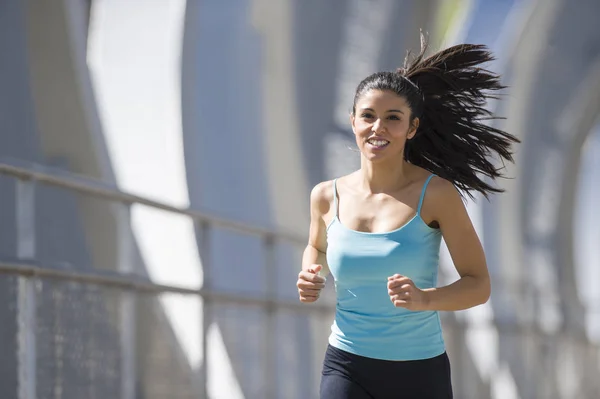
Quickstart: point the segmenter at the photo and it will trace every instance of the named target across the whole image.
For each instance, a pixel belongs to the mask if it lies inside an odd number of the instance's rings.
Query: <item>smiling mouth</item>
[[[371,139],[367,140],[367,142],[371,147],[378,148],[383,148],[387,146],[390,142],[386,140],[382,139]]]

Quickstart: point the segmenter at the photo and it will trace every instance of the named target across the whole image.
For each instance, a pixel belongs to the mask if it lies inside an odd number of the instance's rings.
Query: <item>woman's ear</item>
[[[353,133],[356,134],[355,127],[355,117],[354,113],[352,113],[348,116],[350,116],[350,121]]]
[[[419,122],[419,118],[415,117],[411,123],[409,129],[407,136],[407,139],[412,139],[415,135],[418,129],[420,121]]]

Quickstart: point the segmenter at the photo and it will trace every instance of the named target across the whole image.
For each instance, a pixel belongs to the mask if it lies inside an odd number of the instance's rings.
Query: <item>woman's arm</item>
[[[302,269],[298,276],[297,285],[299,296],[299,300],[304,303],[311,303],[317,301],[324,286],[326,277],[329,273],[326,258],[327,241],[326,236],[326,226],[323,217],[328,212],[330,207],[329,194],[332,194],[332,188],[327,188],[332,186],[329,181],[318,185],[312,190],[310,199],[311,217],[308,244],[304,251],[302,262]]]
[[[409,277],[398,275],[388,277],[388,293],[394,306],[416,311],[428,310],[433,311],[453,311],[467,309],[484,303],[489,299],[491,288],[484,252],[458,191],[450,182],[439,178],[433,178],[427,190],[423,207],[422,217],[426,221],[437,221],[454,263],[460,277],[455,283],[439,288],[419,289]]]
[[[460,278],[452,284],[438,288],[424,289],[426,310],[449,311],[464,310],[485,303],[489,299],[491,291],[490,279],[483,248],[460,196],[454,185],[447,181],[439,178],[434,178],[431,183],[431,190],[424,206],[431,210],[430,214],[438,223],[452,259]]]
[[[322,268],[319,274],[325,278],[329,273],[326,257],[327,244],[326,227],[323,217],[329,213],[333,196],[332,182],[324,182],[315,186],[311,192],[310,199],[310,223],[308,244],[304,251],[302,261],[302,270],[306,271],[314,268],[315,265],[321,265]]]

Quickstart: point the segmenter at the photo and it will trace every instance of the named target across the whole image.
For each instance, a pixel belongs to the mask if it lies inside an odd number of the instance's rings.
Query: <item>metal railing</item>
[[[182,208],[124,192],[107,183],[53,168],[11,159],[1,159],[0,164],[0,174],[17,178],[16,200],[17,260],[12,262],[0,261],[0,274],[18,276],[17,322],[19,330],[18,366],[19,398],[36,399],[36,337],[35,330],[37,296],[35,286],[38,281],[51,279],[116,288],[124,293],[120,306],[120,317],[122,333],[121,345],[121,399],[132,399],[136,397],[135,309],[133,293],[169,293],[195,296],[202,299],[202,330],[200,335],[202,358],[198,385],[200,398],[208,398],[207,389],[207,336],[211,318],[211,305],[215,303],[245,306],[257,306],[266,311],[268,325],[273,325],[274,311],[283,309],[298,312],[327,314],[333,311],[333,307],[324,304],[309,306],[303,305],[297,301],[278,299],[269,291],[262,297],[225,293],[211,290],[209,273],[211,260],[210,243],[212,229],[216,228],[258,237],[262,240],[266,254],[267,277],[275,275],[275,243],[284,242],[300,248],[305,245],[305,238],[286,231],[248,225],[220,218],[194,210]],[[201,233],[199,251],[203,266],[203,285],[197,289],[156,283],[149,278],[133,272],[130,259],[122,257],[114,273],[99,269],[77,270],[63,270],[36,264],[35,188],[38,183],[59,187],[92,197],[105,199],[121,206],[120,211],[128,216],[132,205],[137,204],[186,216],[192,219]],[[265,375],[275,375],[274,361],[266,360],[263,366],[266,370]],[[132,234],[123,234],[120,245],[132,247]],[[273,340],[274,328],[266,328],[267,342]],[[123,229],[130,229],[128,217],[122,217]],[[267,389],[267,397],[274,398],[275,394]],[[130,248],[126,248],[124,254],[131,254]]]
[[[263,362],[260,367],[264,369],[264,398],[277,398],[275,383],[268,378],[275,375],[277,364],[273,359],[271,343],[275,341],[275,315],[279,310],[329,317],[334,310],[332,305],[324,304],[303,305],[297,301],[280,298],[271,290],[267,289],[262,296],[233,294],[213,289],[210,276],[212,254],[210,245],[212,234],[217,228],[253,236],[262,240],[268,279],[276,275],[275,246],[283,242],[303,249],[306,239],[289,232],[261,227],[250,226],[216,217],[196,210],[186,209],[126,193],[107,183],[52,168],[10,159],[0,159],[0,174],[17,178],[16,195],[17,260],[0,261],[0,274],[15,277],[17,294],[16,319],[18,330],[18,398],[23,399],[40,399],[37,375],[44,366],[37,364],[39,356],[36,352],[42,343],[37,341],[36,323],[39,319],[39,301],[44,299],[38,285],[54,281],[66,282],[118,290],[120,294],[118,305],[118,318],[120,326],[119,354],[120,372],[118,395],[121,399],[133,399],[139,396],[137,384],[138,364],[136,321],[137,303],[140,294],[158,295],[173,294],[202,299],[202,306],[198,318],[202,320],[202,328],[197,338],[201,345],[201,364],[197,371],[196,391],[190,397],[208,399],[207,384],[208,378],[207,343],[208,329],[213,319],[212,308],[217,305],[230,304],[244,308],[257,307],[264,311],[266,316],[265,340]],[[38,263],[36,259],[35,195],[38,183],[58,187],[95,198],[102,198],[116,204],[120,213],[118,230],[126,231],[119,240],[122,252],[114,271],[97,268],[69,270]],[[131,206],[137,204],[185,216],[193,220],[200,234],[199,252],[202,262],[204,275],[202,287],[193,288],[156,283],[132,269],[131,249],[135,244],[132,237],[129,215]],[[578,332],[568,331],[549,336],[534,325],[515,323],[500,323],[496,320],[493,327],[513,348],[535,343],[536,358],[543,359],[552,348],[574,347],[581,356],[586,356],[588,366],[580,368],[586,375],[580,397],[591,398],[600,388],[593,376],[593,368],[597,364],[596,347]],[[450,315],[443,315],[448,345],[456,372],[454,374],[456,396],[466,398],[485,398],[489,393],[489,382],[477,380],[473,359],[468,350],[468,330],[473,331],[474,327],[465,325]],[[523,369],[522,373],[527,373],[542,385],[555,383],[545,372]],[[560,357],[543,366],[550,372],[558,367]],[[517,354],[507,353],[508,358],[514,358],[515,372],[519,372],[520,367]],[[270,280],[266,287],[273,287],[276,283]],[[546,363],[540,360],[536,367]],[[555,391],[550,397],[559,397]],[[528,397],[526,392],[522,392],[524,399]]]

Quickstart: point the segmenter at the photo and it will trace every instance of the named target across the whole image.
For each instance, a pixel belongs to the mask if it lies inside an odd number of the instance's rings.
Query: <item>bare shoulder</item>
[[[334,212],[334,208],[333,204],[334,200],[334,180],[329,180],[317,184],[311,191],[311,212],[314,217],[317,214],[327,222],[333,217]],[[357,172],[354,172],[336,179],[337,193],[339,196],[340,187],[344,190],[352,186],[353,179],[356,177]]]
[[[333,187],[333,180],[321,182],[314,186],[311,192],[310,196],[310,200],[312,212],[317,212],[320,216],[324,215],[328,213],[334,198]]]
[[[431,180],[428,186],[427,191],[428,196],[432,199],[436,199],[442,201],[454,198],[460,198],[460,194],[457,189],[453,183],[436,175]]]
[[[434,220],[438,220],[448,213],[459,211],[460,209],[464,209],[464,205],[463,200],[456,186],[451,182],[438,176],[434,176],[431,180],[427,188],[423,206],[424,219],[431,221]]]

